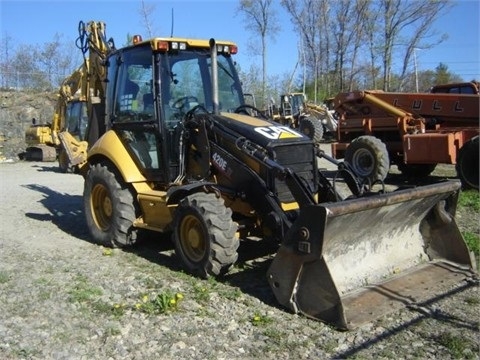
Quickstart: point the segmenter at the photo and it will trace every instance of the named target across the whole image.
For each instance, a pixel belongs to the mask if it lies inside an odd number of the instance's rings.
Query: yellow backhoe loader
[[[329,111],[326,106],[317,105],[307,101],[306,94],[302,93],[288,93],[280,96],[280,105],[277,111],[270,110],[271,116],[274,121],[298,130],[312,139],[315,143],[319,143],[326,137],[333,137],[337,129],[337,121],[334,116],[332,111]]]
[[[103,62],[108,53],[114,48],[113,40],[106,40],[105,33],[106,33],[105,24],[101,22],[91,22],[87,24],[80,22],[78,27],[79,35],[76,45],[81,49],[84,59],[83,63],[70,75],[63,81],[59,89],[52,124],[42,125],[33,124],[26,132],[26,139],[27,147],[26,156],[27,160],[46,161],[54,161],[58,159],[60,170],[64,172],[71,170],[76,172],[81,164],[86,162],[88,144],[87,137],[89,114],[100,101],[104,86],[101,82],[104,76],[104,69]],[[85,56],[88,50],[90,57]]]
[[[203,40],[171,37],[142,40],[140,36],[134,36],[132,45],[112,51],[105,59],[104,96],[98,107],[97,132],[92,132],[92,117],[87,136],[90,146],[85,163],[79,167],[84,179],[84,211],[91,238],[101,245],[125,247],[135,244],[140,230],[171,233],[179,263],[188,271],[200,277],[216,276],[226,273],[236,261],[242,240],[251,237],[278,241],[278,250],[266,275],[276,297],[281,304],[291,310],[333,324],[342,330],[352,328],[394,309],[446,290],[457,283],[476,276],[471,256],[455,222],[455,210],[461,183],[452,181],[387,193],[377,192],[360,183],[347,164],[341,163],[319,151],[311,139],[291,128],[266,119],[251,116],[232,57],[237,53],[237,46],[231,41]],[[352,194],[346,199],[317,167],[320,159],[338,164],[338,178],[343,178]]]

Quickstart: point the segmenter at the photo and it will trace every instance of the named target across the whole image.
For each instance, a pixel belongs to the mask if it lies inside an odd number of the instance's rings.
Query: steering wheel
[[[268,120],[268,118],[258,109],[251,105],[247,104],[245,104],[238,106],[234,111],[234,113],[247,115],[250,116],[255,116],[248,112],[247,109],[249,109],[253,111],[253,114],[257,114],[257,117]]]
[[[172,105],[173,108],[180,110],[185,107],[188,103],[193,102],[197,102],[198,104],[198,100],[196,97],[192,96],[184,96],[174,101]]]

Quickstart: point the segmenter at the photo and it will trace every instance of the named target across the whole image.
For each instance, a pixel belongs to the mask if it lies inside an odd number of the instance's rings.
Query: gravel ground
[[[339,358],[374,359],[479,359],[479,303],[478,284],[464,283],[417,309],[404,309],[351,331],[342,332],[320,322],[289,313],[277,305],[264,275],[272,257],[262,256],[265,249],[257,244],[245,244],[241,251],[241,262],[223,279],[201,280],[183,273],[173,253],[169,237],[156,235],[130,251],[105,249],[90,242],[82,211],[83,180],[79,175],[57,173],[55,163],[0,163],[1,230],[0,236],[0,359],[318,359]]]

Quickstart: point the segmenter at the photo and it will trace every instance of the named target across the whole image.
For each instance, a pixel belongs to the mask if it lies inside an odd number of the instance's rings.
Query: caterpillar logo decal
[[[255,131],[266,137],[270,139],[277,139],[298,138],[303,136],[303,135],[285,126],[270,126],[268,127],[259,127],[255,128]]]

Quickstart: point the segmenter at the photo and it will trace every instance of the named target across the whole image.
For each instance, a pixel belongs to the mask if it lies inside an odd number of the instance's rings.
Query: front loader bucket
[[[268,280],[278,301],[289,309],[334,325],[341,329],[351,329],[382,316],[402,306],[414,305],[475,274],[473,262],[454,219],[460,183],[455,180],[442,183],[335,203],[327,203],[302,207],[298,218],[288,232],[268,271]]]

